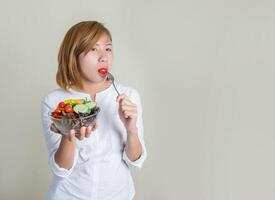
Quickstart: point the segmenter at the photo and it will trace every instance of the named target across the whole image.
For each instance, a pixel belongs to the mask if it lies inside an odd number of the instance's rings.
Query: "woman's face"
[[[78,60],[80,67],[81,72],[84,83],[98,83],[103,81],[107,78],[106,77],[99,74],[98,69],[103,68],[101,67],[107,68],[109,72],[110,71],[113,61],[113,54],[112,43],[108,35],[104,33],[104,34],[101,35],[99,39],[91,50],[85,55],[82,53],[79,55]]]

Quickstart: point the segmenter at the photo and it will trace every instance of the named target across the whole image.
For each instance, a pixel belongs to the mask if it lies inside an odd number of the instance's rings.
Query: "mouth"
[[[99,75],[103,77],[105,77],[108,73],[108,68],[106,67],[100,67],[98,70]]]

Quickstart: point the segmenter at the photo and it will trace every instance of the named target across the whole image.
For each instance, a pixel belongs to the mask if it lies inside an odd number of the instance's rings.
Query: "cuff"
[[[126,147],[124,148],[123,153],[123,159],[126,163],[129,166],[133,166],[139,169],[141,169],[142,166],[147,156],[147,153],[144,145],[142,145],[142,153],[140,157],[136,160],[135,161],[131,161],[128,157],[126,151]]]
[[[71,174],[78,159],[78,150],[76,149],[74,153],[74,159],[72,167],[70,169],[66,169],[59,166],[56,162],[54,157],[56,156],[54,156],[56,152],[55,150],[54,153],[53,152],[49,159],[49,163],[51,170],[53,173],[55,175],[62,178],[66,178],[67,177]]]

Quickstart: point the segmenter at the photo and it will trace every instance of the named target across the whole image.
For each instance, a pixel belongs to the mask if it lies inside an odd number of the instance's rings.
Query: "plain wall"
[[[46,147],[42,133],[40,114],[40,103],[43,96],[56,87],[55,80],[58,49],[66,31],[74,24],[83,20],[97,20],[103,22],[111,31],[113,35],[115,54],[113,72],[118,82],[134,87],[141,93],[144,112],[145,140],[148,152],[148,157],[142,169],[133,171],[136,185],[136,200],[261,200],[275,200],[275,125],[274,121],[275,105],[274,80],[275,24],[274,1],[219,0],[206,0],[128,1],[124,0],[108,1],[70,1],[66,0],[52,1],[33,0],[25,1],[12,1],[1,1],[0,14],[0,66],[1,110],[0,121],[1,125],[0,154],[0,200],[26,199],[31,200],[45,199],[51,176],[47,163]]]

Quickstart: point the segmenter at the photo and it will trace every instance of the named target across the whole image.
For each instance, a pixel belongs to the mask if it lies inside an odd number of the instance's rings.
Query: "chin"
[[[107,80],[107,76],[103,77],[99,76],[99,78],[94,82],[101,83]]]

